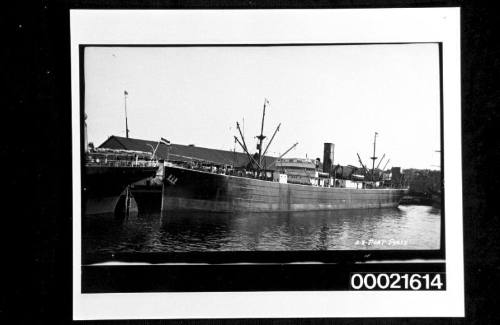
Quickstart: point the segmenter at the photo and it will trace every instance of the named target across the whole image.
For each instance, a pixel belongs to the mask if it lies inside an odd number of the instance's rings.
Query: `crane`
[[[382,157],[379,161],[377,165],[376,169],[378,169],[385,156],[385,152]]]
[[[387,166],[390,161],[390,160],[389,158],[384,166],[383,171],[385,171]],[[383,175],[383,174],[382,172],[379,178],[379,181],[380,179]]]
[[[373,182],[375,161],[377,159],[376,154],[376,140],[378,133],[379,132],[375,132],[374,136],[373,151],[373,156],[369,159],[372,159],[372,166],[371,175],[371,179]]]
[[[369,172],[367,170],[367,169],[363,163],[358,153],[357,154],[359,162],[364,170],[365,170],[365,173]]]
[[[379,168],[379,167],[385,156],[385,152],[382,157],[379,161],[375,169],[380,171]]]
[[[251,162],[256,164],[259,169],[262,169],[261,165],[252,157],[244,145],[240,141],[235,135],[234,137],[235,141],[237,141],[239,145],[240,145],[247,155],[250,161]]]
[[[298,142],[297,142],[293,145],[275,160],[268,166],[270,167],[272,166],[278,161],[285,155],[290,151],[295,148],[298,144]]]
[[[260,160],[261,165],[262,163],[262,157],[264,157],[276,134],[278,132],[281,125],[281,123],[280,123],[275,130],[271,138],[264,151]]]

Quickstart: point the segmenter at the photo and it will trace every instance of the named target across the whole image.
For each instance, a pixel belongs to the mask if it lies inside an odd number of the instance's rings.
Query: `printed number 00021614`
[[[350,277],[350,289],[354,290],[446,290],[445,273],[352,273]]]

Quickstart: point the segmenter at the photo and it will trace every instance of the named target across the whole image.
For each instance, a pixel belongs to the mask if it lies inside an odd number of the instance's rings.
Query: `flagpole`
[[[170,141],[166,139],[162,138],[161,138],[159,142],[158,141],[157,149],[160,143],[161,143],[165,144],[168,148],[167,149],[167,156],[166,160],[168,163],[169,158],[170,146]]]
[[[128,120],[127,117],[127,97],[128,93],[125,89],[124,94],[124,100],[125,114],[126,130],[126,138],[129,138]]]

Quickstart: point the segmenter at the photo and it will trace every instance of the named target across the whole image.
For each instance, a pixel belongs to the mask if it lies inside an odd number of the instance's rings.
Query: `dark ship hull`
[[[130,191],[137,205],[138,209],[141,213],[158,213],[161,211],[162,193],[162,185],[152,184],[135,184],[130,187]]]
[[[90,215],[115,213],[118,201],[128,185],[138,181],[155,175],[158,167],[129,167],[122,166],[118,167],[112,166],[96,166],[85,166],[85,173],[83,176],[83,181],[82,196],[84,204],[84,215]]]
[[[218,174],[196,170],[170,166],[165,166],[165,175],[162,207],[163,211],[172,210],[199,210],[217,212],[247,211],[264,212],[331,210],[380,208],[397,207],[406,190],[402,189],[356,189],[325,187],[274,182],[250,178]]]

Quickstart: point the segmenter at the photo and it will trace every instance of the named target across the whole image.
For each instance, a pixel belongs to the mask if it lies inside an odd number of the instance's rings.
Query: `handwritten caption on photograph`
[[[364,240],[356,240],[355,243],[356,246],[387,246],[391,247],[398,246],[407,246],[408,244],[408,240],[400,239],[366,239],[368,240],[362,239]]]

